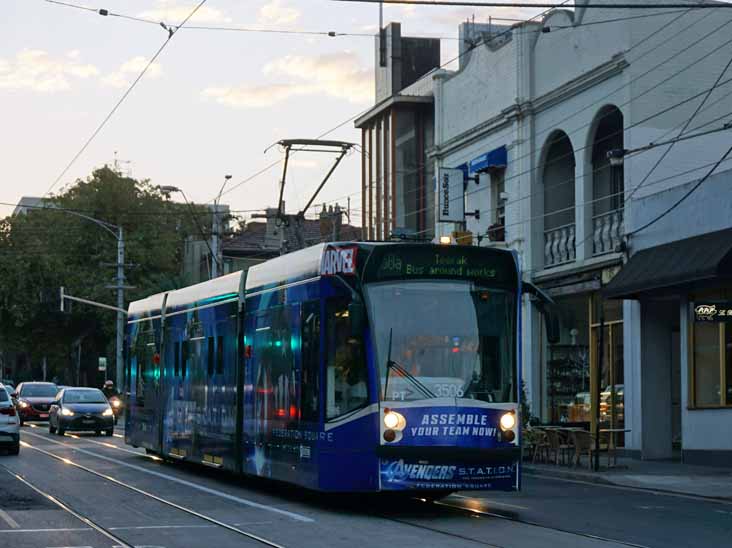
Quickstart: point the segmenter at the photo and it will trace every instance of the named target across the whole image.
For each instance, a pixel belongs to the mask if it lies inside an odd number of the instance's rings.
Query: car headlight
[[[104,416],[111,416],[113,415],[113,411],[111,408],[107,408],[102,414]]]
[[[501,416],[500,421],[500,426],[503,431],[512,430],[516,424],[516,420],[515,416],[513,412],[508,412]]]
[[[74,416],[75,413],[71,410],[67,408],[63,408],[61,411],[61,414],[65,416]]]
[[[389,410],[385,410],[384,420],[384,426],[388,429],[397,430],[402,431],[406,426],[406,420],[404,416],[394,411]]]
[[[30,405],[29,403],[24,401],[20,401],[19,404],[20,407],[24,409],[29,407]]]

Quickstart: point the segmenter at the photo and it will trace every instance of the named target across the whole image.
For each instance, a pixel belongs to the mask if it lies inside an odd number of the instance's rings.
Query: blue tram
[[[397,243],[341,243],[320,245],[270,260],[249,269],[129,304],[126,380],[128,396],[125,442],[171,459],[190,461],[243,474],[272,478],[317,490],[337,492],[412,491],[440,493],[470,489],[518,490],[520,486],[519,373],[520,278],[514,253],[488,248]]]

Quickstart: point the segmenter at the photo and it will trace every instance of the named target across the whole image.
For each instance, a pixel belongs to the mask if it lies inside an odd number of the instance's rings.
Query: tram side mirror
[[[350,320],[351,332],[351,337],[359,340],[363,337],[363,332],[366,327],[366,312],[364,304],[358,301],[353,301],[348,306],[348,311]]]
[[[535,302],[538,309],[544,318],[548,342],[551,344],[558,344],[560,341],[560,322],[558,309],[553,299],[546,293],[538,287],[529,282],[524,282],[524,290],[535,298]]]

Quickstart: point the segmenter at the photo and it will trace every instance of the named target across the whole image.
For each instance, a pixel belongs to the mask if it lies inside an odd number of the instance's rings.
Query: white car
[[[9,454],[14,455],[19,454],[20,444],[20,422],[14,405],[10,398],[10,394],[3,384],[0,384],[0,447],[8,448]]]

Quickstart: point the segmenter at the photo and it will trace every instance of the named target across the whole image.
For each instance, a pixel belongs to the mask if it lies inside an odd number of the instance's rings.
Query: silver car
[[[3,384],[0,384],[0,447],[8,448],[10,454],[15,455],[19,454],[20,444],[20,425],[18,416],[14,405],[10,397],[10,393]]]

